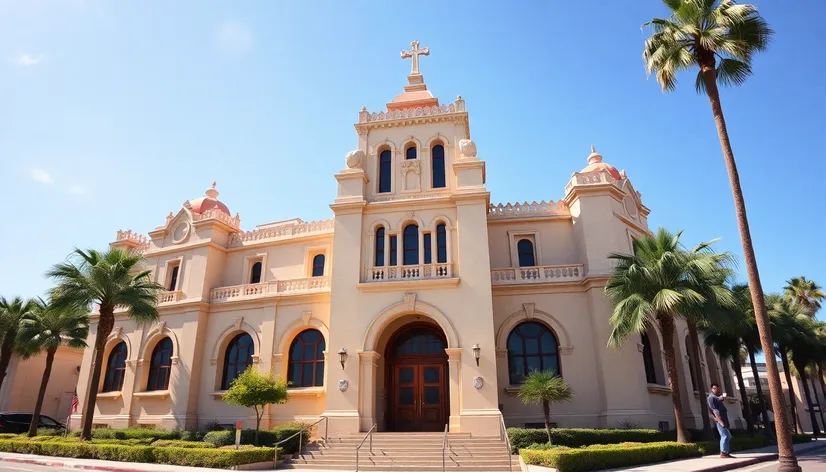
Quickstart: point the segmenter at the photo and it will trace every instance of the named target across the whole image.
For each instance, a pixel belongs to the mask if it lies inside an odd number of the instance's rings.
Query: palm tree
[[[95,337],[93,366],[90,385],[84,409],[81,439],[91,439],[91,430],[106,341],[114,326],[114,309],[124,310],[135,322],[143,323],[157,319],[157,296],[164,288],[151,280],[150,271],[141,269],[145,259],[139,254],[111,247],[107,252],[74,250],[70,261],[53,266],[47,274],[58,282],[57,287],[51,292],[53,309],[87,308],[93,304],[98,304],[97,328]]]
[[[568,384],[559,376],[553,371],[531,371],[526,377],[518,392],[519,398],[526,404],[542,404],[546,430],[549,440],[549,444],[552,442],[550,428],[550,403],[558,403],[571,400],[573,394]]]
[[[699,71],[695,84],[696,91],[708,95],[731,187],[749,284],[763,352],[772,352],[773,343],[748,221],[744,198],[722,108],[718,87],[718,81],[724,85],[741,85],[752,73],[752,59],[755,53],[766,50],[773,34],[772,30],[753,5],[736,3],[732,0],[662,0],[671,12],[668,19],[656,18],[645,24],[653,28],[654,34],[645,41],[643,56],[647,72],[654,75],[665,92],[676,90],[677,72],[698,67]],[[781,470],[799,470],[791,441],[791,434],[785,418],[781,415],[776,421],[780,466]],[[772,401],[775,411],[785,411],[777,366],[769,361],[767,371]]]
[[[754,436],[754,421],[751,411],[747,393],[741,370],[739,363],[741,350],[741,341],[739,336],[728,333],[722,332],[704,332],[704,345],[708,347],[723,360],[729,359],[736,378],[749,434]]]
[[[756,359],[756,355],[761,349],[760,338],[755,319],[753,305],[750,295],[750,291],[748,286],[743,284],[736,284],[732,286],[732,290],[735,300],[735,309],[742,317],[744,324],[742,325],[741,340],[748,354],[750,364],[763,422],[765,426],[764,433],[767,437],[771,437],[770,425],[766,403],[761,384]]]
[[[814,324],[811,319],[796,317],[793,322],[797,325],[791,334],[794,338],[792,349],[791,358],[803,386],[804,396],[806,401],[813,430],[815,436],[819,435],[820,431],[815,414],[809,386],[807,370],[812,362],[819,357],[822,348],[814,334],[815,328]]]
[[[772,294],[766,297],[770,307],[771,330],[776,344],[774,351],[781,359],[789,391],[789,399],[795,431],[800,434],[801,430],[797,414],[795,393],[789,361],[789,352],[801,335],[796,331],[800,328],[800,319],[809,317],[800,305],[777,294]],[[767,359],[767,367],[773,363]],[[776,422],[778,415],[774,415]]]
[[[822,395],[825,400],[826,398],[826,381],[824,381],[824,373],[823,366],[826,361],[826,348],[820,350],[820,355],[816,362],[817,373],[816,376],[819,380]],[[826,347],[826,323],[818,322],[815,332],[815,336],[818,338],[820,345]],[[823,417],[823,409],[824,405],[821,405],[820,412]],[[826,419],[823,423],[826,430]]]
[[[784,289],[784,295],[800,304],[805,309],[809,316],[814,317],[815,313],[821,308],[821,301],[826,300],[826,295],[820,286],[813,281],[801,276],[793,278],[786,282]]]
[[[634,255],[622,254],[612,254],[608,257],[615,262],[613,272],[605,288],[605,294],[614,307],[611,319],[612,331],[609,338],[609,345],[617,348],[632,334],[640,334],[646,330],[647,325],[657,323],[661,332],[667,375],[672,394],[678,442],[687,442],[673,344],[676,318],[684,318],[702,325],[709,321],[706,314],[710,305],[723,301],[727,296],[728,291],[718,286],[724,278],[725,267],[731,255],[710,253],[708,243],[688,251],[679,244],[680,233],[674,234],[660,227],[656,235],[646,235],[634,241]]]
[[[61,310],[53,309],[41,299],[36,302],[37,308],[25,316],[21,322],[18,338],[26,351],[24,358],[46,351],[45,367],[28,434],[29,437],[36,436],[42,407],[56,352],[62,346],[80,349],[86,347],[86,342],[89,332],[89,316],[85,309],[73,308]]]
[[[2,334],[2,342],[0,342],[0,388],[1,388],[7,372],[9,364],[13,355],[23,353],[22,347],[18,342],[17,335],[21,320],[35,309],[35,303],[31,300],[25,300],[19,297],[8,300],[4,297],[0,297],[0,331]]]

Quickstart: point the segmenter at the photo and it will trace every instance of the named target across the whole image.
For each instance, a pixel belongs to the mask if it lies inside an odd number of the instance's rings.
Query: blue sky
[[[654,80],[646,78],[641,59],[645,21],[666,11],[658,0],[498,2],[258,1],[99,2],[92,0],[0,0],[0,192],[5,212],[0,238],[0,294],[34,296],[50,287],[42,274],[75,246],[103,249],[121,227],[146,233],[217,179],[222,201],[241,214],[243,228],[294,216],[308,220],[332,217],[329,207],[337,191],[333,174],[343,167],[344,155],[357,146],[353,124],[362,105],[375,112],[402,90],[410,65],[398,55],[415,38],[432,51],[420,64],[429,88],[446,103],[463,94],[470,114],[471,133],[487,166],[488,186],[494,202],[559,199],[569,175],[585,166],[590,144],[596,145],[607,161],[626,171],[651,211],[650,225],[684,230],[686,244],[720,237],[719,249],[741,254],[729,186],[707,99],[693,92],[694,74],[684,75],[678,92],[664,95]],[[791,276],[804,275],[826,285],[823,137],[826,88],[821,32],[805,25],[826,14],[826,2],[798,0],[792,10],[777,0],[754,0],[777,33],[770,50],[755,59],[755,75],[742,88],[723,90],[723,104],[740,170],[764,287],[775,292]]]

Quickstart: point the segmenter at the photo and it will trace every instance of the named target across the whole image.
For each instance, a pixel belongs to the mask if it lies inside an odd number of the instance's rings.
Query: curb
[[[135,469],[123,467],[111,466],[106,466],[79,464],[68,464],[63,462],[59,462],[47,460],[33,459],[25,459],[5,457],[0,457],[0,462],[18,463],[38,465],[50,467],[69,469],[92,470],[114,472],[147,472],[147,469]]]

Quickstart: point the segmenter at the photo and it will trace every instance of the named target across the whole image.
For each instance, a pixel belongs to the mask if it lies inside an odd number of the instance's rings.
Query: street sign
[[[243,425],[242,421],[240,420],[236,422],[236,430],[235,443],[236,449],[238,449],[240,445],[241,436],[241,432]]]

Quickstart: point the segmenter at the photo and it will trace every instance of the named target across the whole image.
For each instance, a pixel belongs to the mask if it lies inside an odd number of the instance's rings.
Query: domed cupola
[[[617,180],[622,180],[622,176],[618,170],[613,166],[603,162],[603,157],[596,150],[594,146],[591,146],[591,153],[588,157],[588,165],[580,173],[596,172],[601,171],[606,171]]]
[[[216,182],[213,182],[212,187],[207,189],[204,197],[197,198],[189,201],[189,208],[192,213],[201,214],[213,209],[217,209],[228,215],[231,215],[229,208],[225,204],[218,200],[219,193],[216,189]]]

